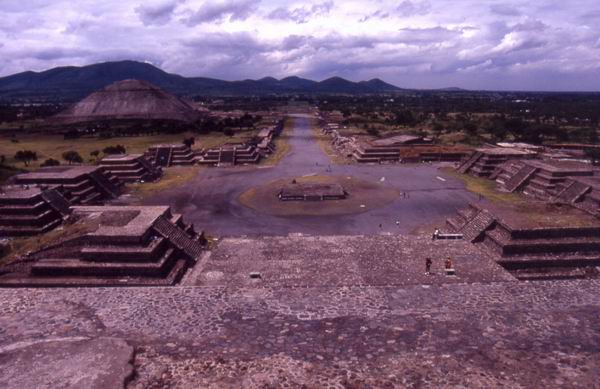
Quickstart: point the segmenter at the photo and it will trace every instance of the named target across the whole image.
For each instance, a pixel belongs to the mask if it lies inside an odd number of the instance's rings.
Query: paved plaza
[[[291,152],[274,167],[241,166],[230,168],[203,169],[192,181],[180,187],[160,192],[144,201],[146,205],[171,205],[175,212],[184,214],[187,220],[203,226],[205,230],[218,236],[265,235],[286,235],[290,233],[302,233],[316,235],[407,234],[427,223],[441,225],[460,208],[464,208],[469,202],[477,201],[477,197],[466,190],[462,182],[443,174],[439,164],[394,165],[331,165],[330,159],[317,144],[308,117],[298,116],[292,131],[281,134],[291,145]],[[381,207],[350,215],[306,216],[281,217],[258,212],[241,204],[238,200],[239,196],[250,189],[278,179],[290,179],[310,175],[352,177],[403,193],[392,202]]]

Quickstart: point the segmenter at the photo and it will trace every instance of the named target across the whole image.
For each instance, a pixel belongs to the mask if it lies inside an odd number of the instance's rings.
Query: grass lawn
[[[16,238],[9,240],[9,249],[7,254],[0,258],[0,265],[5,265],[11,263],[28,254],[42,249],[48,246],[58,244],[58,243],[94,230],[98,226],[93,223],[78,221],[73,223],[67,222],[55,229],[44,234],[30,237]]]
[[[171,167],[163,170],[163,176],[158,182],[127,184],[128,193],[129,193],[141,199],[145,198],[164,190],[178,187],[192,180],[202,169],[206,169],[208,167],[188,166],[184,166],[180,167]]]

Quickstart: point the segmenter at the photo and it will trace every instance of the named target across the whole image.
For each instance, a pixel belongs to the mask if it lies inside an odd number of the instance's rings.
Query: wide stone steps
[[[0,208],[0,215],[36,215],[43,211],[43,209],[47,207],[47,203],[43,201],[39,201],[34,204],[30,205],[2,205]]]
[[[459,232],[463,234],[464,239],[473,242],[477,240],[492,224],[495,220],[492,215],[485,211],[481,211],[461,228]]]
[[[90,172],[90,176],[94,181],[97,187],[101,189],[107,197],[111,197],[113,198],[118,197],[119,193],[118,194],[118,189],[114,187],[113,181],[106,177],[104,173],[98,171]]]
[[[141,263],[131,262],[108,262],[98,263],[75,259],[47,260],[41,260],[32,266],[31,271],[34,276],[69,276],[114,277],[123,276],[146,277],[159,277],[167,275],[175,263],[177,259],[174,254],[174,248],[169,248],[157,262],[145,262]]]
[[[36,215],[9,215],[11,216],[4,215],[0,215],[0,226],[36,226],[45,225],[50,222],[56,219],[61,219],[60,215],[55,211],[51,209],[48,209]]]
[[[177,227],[164,218],[159,218],[154,225],[154,229],[182,251],[188,255],[193,259],[196,259],[201,256],[204,250],[203,246],[197,241],[188,236],[185,231]]]
[[[471,167],[481,158],[483,154],[480,152],[475,152],[469,159],[458,168],[458,172],[463,174],[468,172]]]
[[[49,231],[55,228],[62,223],[62,219],[58,219],[51,221],[42,227],[21,226],[17,227],[13,226],[0,226],[0,237],[6,237],[29,236],[38,235]]]
[[[486,236],[502,247],[502,251],[503,256],[514,255],[532,254],[537,253],[542,254],[546,253],[550,254],[555,253],[592,252],[596,252],[600,253],[600,237],[570,237],[558,239],[509,239],[503,234],[497,230],[486,231]]]
[[[521,188],[531,176],[535,174],[537,170],[537,168],[527,165],[525,165],[520,171],[508,180],[505,185],[505,189],[509,192],[514,192]]]
[[[578,200],[591,189],[591,187],[577,181],[574,181],[556,196],[556,199],[562,201],[566,203],[574,203]]]
[[[99,262],[106,261],[123,261],[136,262],[151,261],[159,256],[160,251],[164,249],[164,248],[168,240],[163,237],[158,237],[152,240],[145,246],[132,245],[120,246],[96,246],[86,247],[81,250],[81,255],[84,260],[89,261],[95,261]]]
[[[153,286],[158,287],[175,285],[180,281],[187,269],[187,261],[183,259],[178,259],[165,277],[66,277],[38,277],[6,278],[0,279],[0,287],[93,287],[116,287],[120,286],[137,287],[148,287]]]
[[[46,190],[42,192],[41,196],[48,202],[49,206],[64,216],[71,214],[70,207],[70,202],[61,194],[56,190],[50,190]]]
[[[569,267],[565,268],[557,267],[539,267],[534,269],[525,269],[513,271],[511,273],[514,277],[521,281],[538,281],[561,280],[570,280],[585,279],[589,278],[589,273],[587,268],[577,268]]]

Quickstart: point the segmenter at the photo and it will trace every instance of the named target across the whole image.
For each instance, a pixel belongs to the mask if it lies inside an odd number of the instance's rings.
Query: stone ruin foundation
[[[32,236],[50,231],[62,223],[65,218],[70,214],[69,203],[56,189],[44,189],[37,187],[24,188],[20,186],[6,186],[0,188],[0,237]]]
[[[297,183],[293,182],[284,186],[278,194],[278,198],[282,201],[314,201],[337,200],[341,200],[347,198],[347,193],[341,185],[334,183],[330,184],[322,183]]]
[[[116,198],[122,193],[123,182],[104,168],[96,166],[84,166],[64,167],[42,168],[35,172],[17,175],[13,179],[14,183],[25,187],[34,186],[38,186],[45,189],[50,188],[54,188],[58,191],[73,205],[84,205],[101,204],[108,200]]]
[[[115,155],[106,157],[100,161],[100,166],[104,168],[110,173],[116,176],[122,181],[127,183],[140,182],[142,181],[147,182],[158,180],[162,174],[162,169],[158,166],[152,164],[141,154],[131,154],[129,155]]]
[[[74,222],[65,226],[65,237],[54,243],[31,254],[17,262],[0,268],[0,286],[9,287],[107,286],[164,286],[176,284],[203,253],[205,240],[203,234],[196,232],[193,225],[184,223],[182,215],[172,213],[168,206],[86,206],[72,208]]]
[[[522,227],[517,227],[493,214],[489,211],[471,203],[468,209],[459,210],[455,216],[447,220],[447,228],[453,232],[463,234],[464,238],[481,247],[495,257],[497,263],[513,273],[518,279],[525,280],[563,279],[574,278],[586,278],[591,275],[598,276],[596,267],[600,266],[600,222],[598,226],[586,227],[554,227],[550,228]]]
[[[200,161],[201,157],[194,152],[191,148],[183,144],[165,144],[161,145],[156,145],[149,148],[144,155],[153,165],[162,167],[181,166],[190,166],[195,164]]]

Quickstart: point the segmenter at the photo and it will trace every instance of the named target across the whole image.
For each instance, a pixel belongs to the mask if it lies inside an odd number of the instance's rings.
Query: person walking
[[[425,259],[425,266],[426,270],[425,274],[429,275],[431,274],[431,270],[432,262],[431,257],[430,259],[429,257]]]

